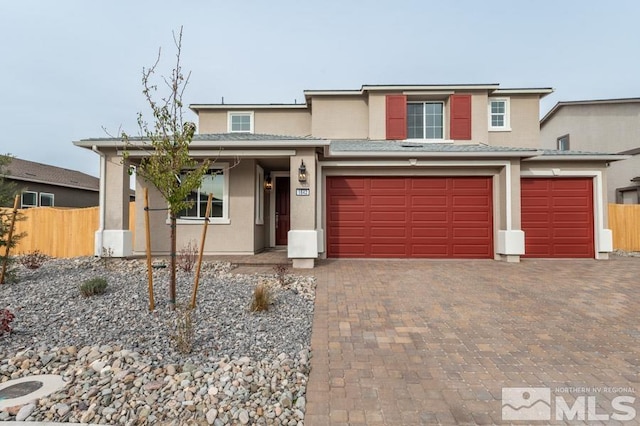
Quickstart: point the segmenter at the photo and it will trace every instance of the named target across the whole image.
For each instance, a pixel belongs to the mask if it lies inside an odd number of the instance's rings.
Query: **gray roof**
[[[559,150],[545,149],[541,151],[543,156],[565,156],[569,157],[574,156],[583,156],[588,155],[593,156],[593,155],[597,156],[606,155],[620,155],[615,153],[609,153],[588,151],[566,150]]]
[[[28,182],[41,183],[59,186],[75,188],[93,191],[99,191],[99,179],[95,177],[81,172],[39,163],[16,158],[12,158],[6,169],[5,177],[9,179]]]
[[[557,111],[564,107],[579,106],[608,105],[622,104],[633,103],[640,103],[640,98],[634,97],[636,98],[622,98],[604,99],[588,100],[566,101],[561,101],[556,103],[544,116],[540,121],[541,126],[545,124]]]
[[[309,136],[299,136],[281,135],[267,134],[245,133],[239,132],[237,133],[226,133],[204,134],[195,134],[192,141],[197,142],[235,141],[286,141],[309,140],[321,140],[320,138],[316,138]],[[109,141],[120,142],[123,140],[119,138],[90,138],[79,141],[84,142],[98,141],[102,142]],[[130,137],[130,141],[138,141],[149,140],[149,138],[136,136],[138,137]]]

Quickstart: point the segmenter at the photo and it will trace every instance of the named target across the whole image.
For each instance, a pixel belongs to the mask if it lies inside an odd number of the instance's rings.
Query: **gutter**
[[[105,217],[106,207],[105,203],[106,193],[106,181],[105,177],[106,167],[106,159],[105,154],[98,150],[97,145],[92,145],[91,150],[97,153],[100,157],[100,172],[99,195],[99,229],[97,230],[98,240],[98,247],[94,247],[94,256],[100,257],[102,253],[98,253],[98,248],[103,248],[103,240],[105,221]]]

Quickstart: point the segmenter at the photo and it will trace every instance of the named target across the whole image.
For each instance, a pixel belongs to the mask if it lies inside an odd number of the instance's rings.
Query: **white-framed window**
[[[264,171],[261,166],[257,165],[256,168],[255,195],[255,223],[258,225],[263,225],[264,223]]]
[[[254,129],[254,113],[251,111],[245,111],[241,112],[228,112],[228,132],[233,133],[253,133]]]
[[[39,205],[42,207],[53,207],[54,205],[54,194],[41,192],[39,195]]]
[[[197,223],[199,222],[192,219],[205,219],[206,211],[209,194],[213,194],[211,211],[209,216],[211,223],[229,223],[229,217],[228,213],[229,207],[228,192],[229,194],[228,171],[225,165],[216,165],[215,167],[211,167],[203,177],[200,186],[195,190],[190,193],[187,199],[193,202],[191,207],[182,211],[178,218],[178,223]]]
[[[510,131],[510,105],[509,98],[489,98],[488,108],[489,124],[489,131]]]
[[[567,134],[557,138],[557,150],[563,151],[567,151],[570,150],[570,136],[571,135]]]
[[[407,102],[407,139],[444,139],[444,102],[435,101],[437,102]]]
[[[29,191],[23,191],[21,194],[21,208],[28,208],[37,207],[38,205],[38,194],[37,192]]]

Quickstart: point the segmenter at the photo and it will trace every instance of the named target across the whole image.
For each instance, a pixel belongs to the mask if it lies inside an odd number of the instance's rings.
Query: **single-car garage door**
[[[493,258],[492,177],[353,177],[327,177],[327,253],[329,257],[426,258]]]
[[[593,188],[591,178],[522,178],[521,183],[521,211],[522,229],[525,234],[525,257],[544,258],[594,258]]]

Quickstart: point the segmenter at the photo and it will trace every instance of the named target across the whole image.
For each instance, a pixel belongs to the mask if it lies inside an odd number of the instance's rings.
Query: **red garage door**
[[[525,233],[525,257],[546,258],[591,258],[595,256],[594,250],[593,195],[592,178],[522,178],[521,183],[521,207],[522,229]]]
[[[329,257],[426,258],[493,258],[492,178],[488,177],[463,177],[457,178],[435,177],[327,177],[327,249]]]

